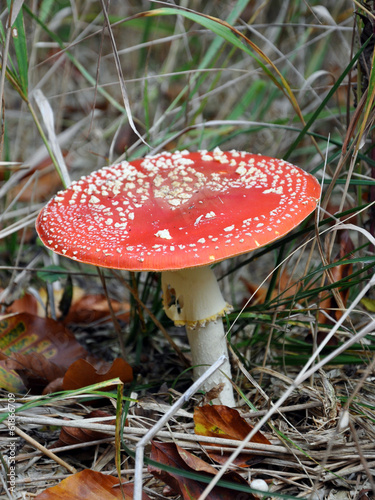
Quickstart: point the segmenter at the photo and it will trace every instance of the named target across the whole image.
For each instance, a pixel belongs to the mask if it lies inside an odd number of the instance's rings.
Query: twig
[[[364,470],[364,468],[362,464],[352,467],[345,467],[342,469],[331,474],[327,474],[323,479],[324,483],[332,480],[337,479],[338,476],[345,476],[357,473]],[[375,468],[375,461],[371,462],[368,462],[367,465],[368,468]]]
[[[357,449],[360,461],[369,481],[373,494],[375,494],[375,484],[373,476],[370,470],[370,464],[367,462],[360,445],[355,427],[352,422],[349,422],[350,429]]]
[[[24,439],[35,448],[39,449],[44,454],[56,462],[66,468],[69,472],[73,474],[77,472],[75,468],[71,466],[52,452],[46,448],[20,429],[15,426],[15,431],[18,435]]]
[[[314,408],[322,407],[323,403],[320,401],[312,402],[281,407],[278,409],[278,413],[283,413],[304,410]],[[249,418],[263,416],[269,411],[267,410],[261,410],[257,411],[249,411],[240,415],[245,418]]]
[[[45,417],[34,419],[36,418],[21,417],[17,416],[17,421],[26,424],[35,424],[57,426],[73,427],[98,431],[115,434],[115,426],[111,425],[91,424],[86,422],[87,419],[75,421],[68,421],[60,419],[46,418]],[[159,430],[154,434],[162,438],[172,438],[182,441],[193,441],[201,444],[211,444],[223,446],[238,446],[241,441],[234,439],[225,439],[178,432],[162,431]],[[264,444],[263,443],[249,442],[243,447],[255,453],[263,453],[267,452],[279,454],[286,454],[290,455],[290,450],[283,446]],[[141,437],[141,440],[150,429],[126,427],[126,437],[129,439]],[[302,451],[295,450],[294,453],[305,456]],[[60,449],[56,449],[55,452],[60,451]]]
[[[77,443],[75,444],[64,446],[53,448],[53,452],[56,453],[69,451],[85,447],[94,446],[106,443],[114,443],[114,437],[110,436],[110,437],[93,441]],[[26,453],[18,454],[16,457],[17,463],[22,461],[27,460],[36,456],[40,456],[41,453],[37,451],[37,452]]]

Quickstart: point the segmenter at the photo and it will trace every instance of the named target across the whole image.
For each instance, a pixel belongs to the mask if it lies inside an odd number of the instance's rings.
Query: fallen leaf
[[[38,310],[38,304],[36,299],[33,295],[29,293],[25,293],[22,297],[11,301],[11,303],[0,304],[6,306],[5,313],[9,314],[14,313],[19,313],[26,312],[32,314],[37,314]],[[4,289],[0,289],[1,293]]]
[[[65,446],[69,446],[81,443],[87,443],[98,440],[103,439],[107,437],[112,437],[110,434],[93,430],[76,427],[71,427],[63,426],[61,429],[58,441],[54,443],[52,448],[55,448]],[[97,418],[112,417],[112,415],[102,410],[95,410],[85,415],[84,419],[85,418]],[[111,420],[106,420],[104,424],[111,425],[115,425],[115,419]]]
[[[11,195],[15,196],[19,193],[19,200],[25,202],[47,202],[61,187],[61,179],[54,166],[49,166],[39,173],[37,178],[30,184],[28,179],[21,180],[20,182]]]
[[[74,298],[73,303],[67,315],[64,319],[64,323],[82,323],[87,324],[108,317],[110,321],[110,311],[107,297],[103,294],[89,294],[85,293],[77,299]],[[111,298],[111,306],[118,319],[128,322],[130,314],[130,305],[126,302],[122,303]],[[78,296],[75,288],[74,293],[74,297]]]
[[[223,439],[233,439],[243,441],[253,428],[236,410],[223,405],[206,405],[204,406],[195,408],[194,413],[195,433],[202,436],[217,437]],[[237,456],[233,463],[240,467],[247,467],[262,460],[262,456],[258,456],[242,453]],[[206,452],[213,460],[221,464],[225,463],[229,456],[229,453],[221,452],[215,452],[211,450]],[[269,440],[259,431],[251,438],[251,442],[266,444],[271,444]]]
[[[60,307],[64,291],[63,289],[54,290],[54,296],[55,304],[58,304],[58,311],[64,324],[74,323],[77,324],[87,324],[107,318],[111,322],[111,315],[107,298],[104,294],[91,294],[77,286],[73,286],[73,293],[72,302],[68,311],[64,314]],[[130,314],[130,305],[127,301],[120,302],[111,298],[110,303],[112,308],[118,319],[128,322]],[[43,271],[39,271],[39,276],[49,282],[48,270],[50,269],[54,272],[49,276],[55,281],[61,279],[61,275],[57,274],[58,266],[50,266]],[[47,294],[45,289],[40,289],[39,294],[43,302],[47,304]],[[38,303],[38,314],[42,316],[44,313],[44,308]]]
[[[372,492],[373,494],[372,490],[368,489],[361,489],[363,490],[359,491],[357,497],[356,496],[355,500],[371,500],[372,497],[373,499]]]
[[[56,486],[47,489],[35,497],[35,500],[110,500],[118,499],[119,500],[133,500],[134,487],[133,484],[123,484],[122,488],[124,493],[123,497],[118,478],[88,469],[86,469],[63,480]],[[143,492],[141,500],[150,500],[150,498]]]
[[[12,361],[17,361],[17,355],[29,355],[33,353],[37,353],[48,361],[66,370],[72,362],[87,355],[87,351],[77,342],[72,334],[61,324],[49,318],[43,318],[27,313],[23,313],[10,316],[0,316],[0,386],[7,390],[14,392],[25,392],[27,388],[20,377],[13,368],[6,368]],[[34,367],[35,356],[28,361],[24,359],[25,367]]]
[[[44,395],[49,394],[56,392],[62,391],[63,377],[63,376],[55,379],[44,387],[43,392]]]
[[[11,358],[3,359],[3,366],[9,370],[14,370],[20,377],[24,385],[31,394],[41,394],[46,386],[51,382],[60,377],[64,374],[66,369],[57,365],[47,358],[37,352],[33,352],[28,354],[13,353]]]
[[[120,378],[123,383],[130,383],[133,379],[133,373],[132,368],[126,361],[121,358],[117,358],[111,363],[101,363],[100,366],[95,366],[89,362],[83,359],[79,359],[72,364],[66,372],[63,380],[62,389],[65,390],[75,390],[86,386],[116,378]]]
[[[0,386],[9,391],[21,393],[27,390],[38,394],[61,390],[72,390],[115,378],[120,378],[124,384],[133,381],[132,368],[127,362],[119,358],[110,363],[101,360],[87,361],[82,358],[88,358],[88,353],[75,339],[73,335],[60,323],[49,318],[42,318],[27,313],[23,313],[8,317],[3,316],[0,320]]]
[[[151,459],[160,463],[174,467],[181,470],[198,472],[205,477],[211,478],[217,474],[217,470],[206,462],[173,443],[164,443],[152,441]],[[150,464],[148,467],[149,472],[169,486],[177,494],[181,495],[184,500],[194,500],[198,499],[208,484],[179,475],[178,472],[171,472],[162,470]],[[236,497],[235,490],[219,486],[215,486],[206,498],[210,500],[231,500]],[[224,474],[222,479],[236,483],[248,486],[248,483],[238,474],[232,471]],[[255,496],[249,493],[241,492],[240,497],[244,500],[256,500]]]

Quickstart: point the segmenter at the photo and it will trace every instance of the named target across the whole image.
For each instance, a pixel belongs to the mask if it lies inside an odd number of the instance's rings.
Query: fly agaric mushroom
[[[172,153],[167,152],[137,160],[103,168],[73,183],[67,190],[59,192],[40,213],[36,225],[39,236],[47,247],[57,253],[78,261],[104,267],[136,271],[158,271],[162,273],[162,287],[165,312],[175,323],[186,327],[190,345],[195,379],[223,354],[227,354],[226,338],[221,317],[232,308],[223,298],[210,265],[214,263],[261,247],[281,237],[293,229],[315,209],[321,188],[315,178],[285,161],[238,151],[224,152],[217,148],[212,152],[202,151],[191,153],[184,151]],[[204,389],[208,390],[221,383],[223,388],[217,400],[224,405],[234,406],[230,366],[228,361],[221,370],[208,380]]]

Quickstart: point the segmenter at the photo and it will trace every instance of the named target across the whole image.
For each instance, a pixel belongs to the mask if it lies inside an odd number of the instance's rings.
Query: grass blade
[[[151,11],[143,12],[140,17],[156,16],[181,15],[203,26],[222,38],[235,47],[245,52],[255,60],[275,85],[286,95],[300,119],[304,123],[303,115],[290,87],[288,83],[279,70],[269,58],[256,44],[227,22],[217,18],[203,14],[181,9],[169,8],[162,8]],[[277,78],[268,67],[269,66],[276,72]],[[244,41],[246,45],[241,42]]]
[[[55,165],[62,180],[64,187],[70,186],[70,179],[66,164],[55,132],[54,119],[54,115],[51,107],[48,101],[40,89],[35,89],[32,94],[39,108],[46,128],[50,146],[56,161]]]
[[[24,94],[27,95],[28,87],[28,58],[25,32],[23,14],[21,9],[23,1],[12,2],[8,0],[8,7],[11,13],[9,21],[12,28],[12,37],[17,61],[20,86]]]
[[[306,124],[303,129],[288,150],[284,156],[284,159],[288,159],[298,144],[304,137],[311,126],[315,121],[321,112],[332,97],[338,89],[344,79],[356,63],[363,51],[367,45],[370,39],[361,47],[361,48],[350,62],[345,69],[322,102]]]

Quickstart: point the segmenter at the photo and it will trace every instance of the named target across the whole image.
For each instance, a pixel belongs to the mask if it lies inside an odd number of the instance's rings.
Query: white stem
[[[202,267],[173,271],[166,271],[162,273],[162,284],[164,307],[166,314],[174,321],[177,326],[185,326],[191,349],[194,379],[199,378],[223,353],[228,359],[228,352],[225,334],[221,317],[232,308],[223,298],[213,271],[208,267]],[[207,380],[203,387],[206,392],[221,384],[223,388],[214,402],[232,407],[235,405],[232,386],[230,381],[231,373],[229,361],[227,360],[220,370]]]
[[[232,386],[230,382],[231,378],[231,370],[228,358],[227,344],[223,324],[221,319],[208,323],[204,326],[198,326],[194,329],[186,327],[187,334],[191,350],[194,380],[198,379],[223,353],[227,358],[221,369],[216,371],[204,384],[203,388],[206,392],[222,384],[222,390],[213,402],[216,404],[222,404],[231,407],[235,406]]]

